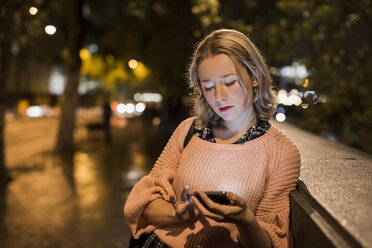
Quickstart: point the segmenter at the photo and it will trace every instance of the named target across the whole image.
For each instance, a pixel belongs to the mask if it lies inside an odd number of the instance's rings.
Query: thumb
[[[175,207],[176,214],[180,214],[184,213],[187,209],[188,205],[189,207],[189,202],[184,202],[177,204]]]

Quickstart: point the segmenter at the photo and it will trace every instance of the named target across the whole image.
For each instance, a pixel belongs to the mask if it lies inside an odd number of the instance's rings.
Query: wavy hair
[[[248,100],[247,86],[247,82],[243,82],[240,70],[241,67],[247,71],[252,80],[257,80],[258,86],[254,87],[253,106],[257,118],[268,121],[275,112],[277,104],[275,95],[270,84],[272,80],[270,74],[262,56],[257,48],[247,36],[235,30],[227,29],[219,29],[206,36],[197,46],[192,56],[188,72],[188,77],[189,85],[192,90],[194,97],[193,115],[197,117],[197,127],[204,127],[208,122],[215,126],[222,123],[223,119],[217,115],[204,98],[198,74],[199,65],[205,59],[221,54],[227,55],[233,62],[239,78],[239,82],[245,94],[246,100]]]

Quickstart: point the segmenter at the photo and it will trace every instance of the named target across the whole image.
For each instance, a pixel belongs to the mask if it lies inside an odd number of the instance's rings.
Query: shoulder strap
[[[185,149],[187,145],[191,139],[193,135],[194,124],[195,120],[194,119],[189,129],[186,137],[184,141],[184,147]]]

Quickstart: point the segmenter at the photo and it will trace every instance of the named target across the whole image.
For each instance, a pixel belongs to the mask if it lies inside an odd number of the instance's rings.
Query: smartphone
[[[217,203],[222,204],[229,205],[230,203],[229,199],[226,196],[226,192],[224,191],[205,191],[206,195],[213,201]],[[199,201],[205,205],[198,192],[196,192],[195,191],[194,196],[198,198]]]

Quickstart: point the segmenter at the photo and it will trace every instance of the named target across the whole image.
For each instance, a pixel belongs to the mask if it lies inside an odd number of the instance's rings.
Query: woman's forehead
[[[206,58],[199,63],[198,73],[199,79],[200,81],[211,80],[217,80],[230,75],[236,75],[237,73],[235,66],[231,58],[228,56],[224,54],[219,54],[214,56]]]

